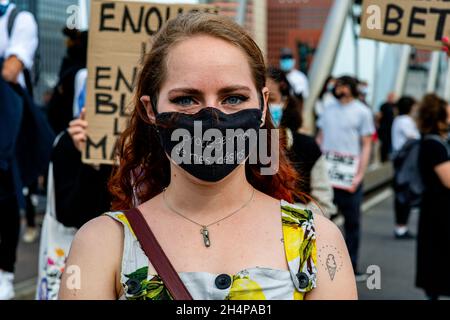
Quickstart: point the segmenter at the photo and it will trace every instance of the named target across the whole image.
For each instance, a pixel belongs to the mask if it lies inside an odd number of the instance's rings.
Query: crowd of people
[[[0,226],[0,300],[14,298],[14,274],[18,242],[21,232],[21,207],[27,214],[26,241],[33,241],[37,236],[32,194],[46,180],[47,206],[41,232],[36,299],[177,299],[176,286],[193,299],[357,299],[355,282],[367,278],[358,263],[361,234],[361,209],[364,191],[363,180],[374,152],[374,139],[379,138],[381,161],[394,163],[395,219],[394,235],[396,239],[415,239],[407,226],[411,208],[421,209],[417,237],[417,286],[424,289],[429,300],[450,294],[450,277],[440,265],[448,261],[450,249],[450,160],[449,141],[450,105],[435,94],[428,94],[419,101],[407,96],[397,98],[391,93],[376,116],[366,101],[368,84],[350,76],[328,77],[314,107],[317,129],[312,136],[303,131],[303,104],[310,94],[307,76],[297,69],[292,49],[282,48],[278,66],[267,67],[261,51],[244,29],[225,17],[198,13],[182,15],[168,23],[155,38],[152,49],[147,55],[137,82],[133,113],[117,147],[117,166],[83,164],[81,156],[89,129],[85,114],[86,80],[87,32],[66,28],[67,52],[61,65],[58,81],[44,110],[34,103],[30,73],[38,43],[36,22],[30,13],[17,10],[14,4],[0,0],[0,13],[0,207],[4,213]],[[177,164],[173,158],[171,134],[178,127],[194,133],[194,123],[199,120],[210,128],[223,132],[229,129],[279,130],[279,170],[269,177],[261,174],[262,162],[208,165],[203,163]],[[131,208],[151,229],[182,281],[176,282],[163,276],[153,255],[146,250],[145,236],[130,213]],[[65,271],[71,264],[82,268],[82,288],[69,288],[62,285],[69,275]],[[335,223],[340,216],[344,217],[343,238]],[[244,149],[247,159],[253,150]]]

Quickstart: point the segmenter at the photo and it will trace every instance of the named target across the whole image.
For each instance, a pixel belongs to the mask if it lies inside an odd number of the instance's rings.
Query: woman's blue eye
[[[240,96],[231,96],[227,98],[224,101],[225,104],[234,105],[240,104],[241,103],[247,100],[247,98]]]
[[[180,97],[175,99],[171,102],[173,102],[180,105],[187,106],[193,105],[195,103],[193,99],[190,97]]]

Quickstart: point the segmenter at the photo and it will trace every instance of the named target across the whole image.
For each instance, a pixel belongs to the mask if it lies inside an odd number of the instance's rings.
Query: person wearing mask
[[[86,69],[88,37],[88,32],[75,29],[64,28],[63,33],[67,40],[66,45],[67,47],[66,54],[61,64],[58,82],[53,91],[52,97],[47,105],[48,119],[55,133],[59,133],[67,128],[70,122],[73,118],[73,105],[75,93],[74,91],[76,80],[76,76],[79,70]]]
[[[20,215],[19,208],[25,206],[22,190],[23,184],[27,185],[29,181],[23,181],[20,176],[27,174],[20,168],[22,158],[17,159],[17,143],[25,142],[19,137],[25,137],[23,129],[25,125],[23,113],[24,108],[24,100],[21,95],[26,93],[27,85],[26,78],[24,74],[24,70],[30,70],[33,64],[34,55],[38,45],[37,24],[32,14],[24,11],[19,12],[15,5],[7,0],[0,0],[0,69],[1,73],[0,86],[0,105],[3,110],[11,110],[14,118],[0,119],[0,135],[2,143],[0,143],[0,207],[2,211],[2,216],[0,226],[0,300],[9,300],[15,297],[13,283],[17,249],[20,231]],[[9,139],[9,146],[15,146],[8,152],[4,151],[8,144],[3,144],[5,139]],[[9,128],[10,124],[17,122],[13,130],[19,130],[13,133]],[[4,124],[1,120],[9,122]],[[17,113],[20,109],[21,114]]]
[[[415,104],[416,106],[416,101],[413,97],[405,96],[399,99],[396,104],[396,107],[398,114],[393,121],[391,133],[392,144],[393,154],[397,153],[404,145],[408,140],[413,139],[419,139],[420,135],[419,131],[417,127],[416,121],[413,117],[413,115],[416,111]]]
[[[113,167],[109,165],[102,165],[96,166],[82,163],[82,153],[87,137],[88,123],[85,118],[85,110],[87,74],[87,69],[83,68],[76,73],[73,84],[74,88],[70,90],[74,95],[71,109],[73,113],[72,120],[68,123],[68,128],[60,133],[52,152],[51,163],[53,188],[49,189],[47,199],[54,199],[54,212],[47,211],[44,218],[43,231],[40,247],[39,272],[36,293],[36,300],[53,300],[57,299],[62,272],[65,267],[65,263],[75,231],[92,219],[111,208],[111,197],[107,188],[109,178]],[[59,247],[58,254],[54,253],[48,248]],[[54,223],[55,218],[59,227],[53,227]],[[86,50],[82,54],[87,55]],[[51,265],[47,262],[51,260]]]
[[[396,225],[394,231],[394,235],[396,239],[411,239],[415,237],[409,232],[408,225],[408,219],[413,203],[408,194],[408,186],[401,185],[398,181],[402,163],[397,164],[396,157],[409,140],[407,147],[414,141],[420,139],[420,135],[415,120],[412,115],[415,111],[416,102],[414,98],[405,96],[399,99],[396,105],[398,111],[398,115],[394,120],[392,127],[392,146],[395,171],[394,183],[395,197],[395,219]]]
[[[395,104],[396,100],[395,97],[395,93],[390,93],[387,98],[386,102],[382,104],[379,111],[376,115],[376,119],[378,124],[378,130],[377,128],[378,137],[380,141],[380,150],[381,162],[387,162],[392,151],[392,127],[394,119],[394,114],[396,106]]]
[[[326,105],[333,102],[335,99],[332,92],[335,86],[335,79],[331,76],[329,76],[325,82],[323,86],[322,90],[315,104],[314,110],[316,118],[316,120],[320,117],[324,110]]]
[[[254,152],[233,143],[233,155],[245,154],[240,163],[236,157],[224,164],[224,154],[210,166],[206,138],[193,133],[195,122],[222,135],[228,130],[255,130],[274,129],[267,107],[269,93],[266,84],[264,57],[256,44],[244,29],[227,17],[203,13],[187,13],[169,21],[156,36],[137,82],[133,113],[128,127],[123,134],[118,145],[118,165],[109,184],[113,198],[113,211],[92,220],[79,230],[72,245],[66,268],[75,265],[81,269],[81,288],[61,286],[59,299],[173,299],[177,291],[170,291],[167,286],[169,280],[149,261],[152,251],[143,251],[138,241],[142,241],[138,226],[150,227],[174,270],[174,276],[183,292],[194,299],[253,299],[356,299],[356,288],[345,244],[337,227],[323,217],[305,211],[290,203],[296,190],[296,172],[289,164],[283,152],[278,153],[278,171],[266,175],[260,170],[262,164],[258,159],[253,165],[246,161]],[[176,146],[171,140],[172,132],[184,133],[182,142],[200,141],[201,150],[185,149],[189,161],[179,162]],[[327,246],[333,245],[337,264],[330,271],[317,260],[330,254]],[[134,207],[135,198],[139,206],[132,211],[144,220],[134,225],[128,209]],[[71,273],[64,273],[61,283],[66,283]],[[265,148],[271,139],[272,131],[268,130]],[[219,136],[217,140],[222,148],[227,142]]]
[[[417,243],[416,285],[424,290],[429,300],[437,300],[441,295],[450,296],[450,275],[445,268],[450,262],[450,148],[446,141],[450,123],[450,105],[445,101],[434,94],[427,94],[421,102],[418,113],[418,127],[422,136],[418,160],[418,164],[424,187],[420,209]]]
[[[299,185],[299,189],[308,195],[311,195],[313,201],[307,198],[299,199],[294,199],[300,204],[315,212],[323,213],[328,218],[336,213],[336,208],[333,203],[333,191],[328,177],[325,160],[319,147],[315,141],[314,138],[299,132],[302,125],[302,103],[290,94],[290,86],[283,72],[277,68],[269,67],[267,73],[267,86],[270,92],[269,99],[269,109],[275,126],[285,131],[280,135],[284,138],[289,158],[299,174],[300,178]]]
[[[292,50],[288,48],[282,48],[280,56],[280,69],[285,73],[290,85],[292,89],[292,94],[296,96],[298,99],[303,100],[307,99],[309,92],[309,85],[308,80],[305,74],[296,68],[296,62]]]
[[[358,254],[360,239],[360,228],[361,208],[363,192],[362,183],[368,164],[372,146],[372,136],[374,132],[374,122],[371,112],[368,107],[358,100],[358,81],[352,77],[344,76],[337,79],[333,92],[336,98],[335,102],[327,106],[317,124],[319,129],[317,140],[326,157],[329,170],[330,179],[334,189],[334,201],[338,209],[343,215],[345,220],[344,225],[346,243],[349,250],[353,268],[358,281],[364,279],[365,275],[359,272],[357,268]]]
[[[358,89],[359,95],[358,99],[362,102],[367,106],[369,106],[368,101],[367,103],[367,98],[369,91],[369,86],[367,82],[367,81],[360,80],[358,84]]]

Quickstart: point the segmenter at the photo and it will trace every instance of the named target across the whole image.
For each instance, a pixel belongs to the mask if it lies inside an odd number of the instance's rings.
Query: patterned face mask
[[[168,156],[179,166],[193,176],[203,181],[214,182],[220,181],[227,176],[242,163],[246,160],[249,155],[255,148],[254,141],[244,134],[241,138],[242,143],[234,142],[231,149],[227,144],[229,140],[229,130],[248,132],[249,129],[257,135],[261,123],[262,111],[258,108],[242,110],[231,114],[226,114],[215,108],[210,107],[202,109],[195,114],[187,114],[175,112],[166,112],[156,115],[156,123],[161,144]],[[209,137],[208,133],[211,129],[221,137]],[[201,123],[201,130],[195,127]],[[181,131],[175,132],[180,129],[185,132],[180,136]],[[179,139],[174,141],[174,137]]]

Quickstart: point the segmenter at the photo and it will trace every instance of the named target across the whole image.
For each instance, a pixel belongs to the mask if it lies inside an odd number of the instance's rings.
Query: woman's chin
[[[172,177],[176,176],[176,175],[180,174],[185,178],[191,183],[200,186],[214,186],[223,183],[232,179],[237,175],[238,175],[241,170],[244,170],[244,178],[245,176],[245,168],[244,164],[241,164],[236,167],[233,171],[222,178],[220,178],[217,180],[213,181],[209,181],[198,178],[181,167],[175,164],[172,167],[173,172]]]

